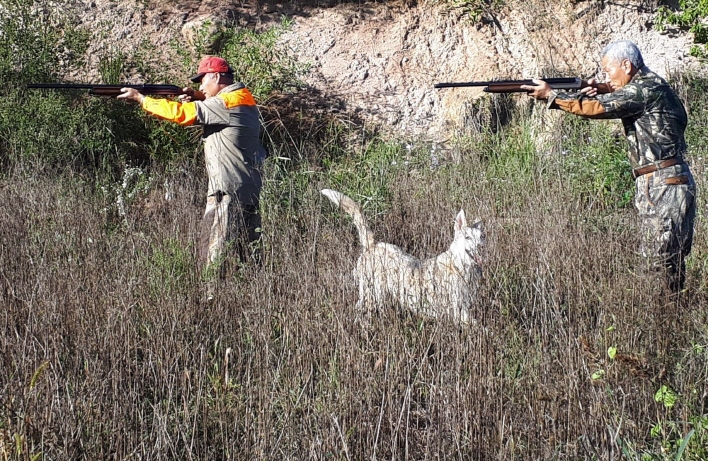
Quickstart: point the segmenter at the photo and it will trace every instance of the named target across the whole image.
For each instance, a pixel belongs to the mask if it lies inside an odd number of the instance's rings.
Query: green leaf
[[[694,434],[695,429],[692,429],[683,439],[678,451],[677,452],[675,460],[680,461],[685,450],[691,438]]]
[[[616,355],[617,350],[616,347],[612,346],[608,348],[607,353],[610,359],[614,359]]]
[[[652,438],[656,438],[660,437],[662,430],[662,426],[661,422],[657,422],[651,429],[650,433]]]
[[[663,403],[665,407],[670,408],[675,404],[678,397],[675,391],[663,384],[660,389],[656,393],[654,397],[655,401]]]
[[[605,374],[605,371],[603,370],[596,370],[591,376],[592,379],[594,380],[598,380],[604,378]]]

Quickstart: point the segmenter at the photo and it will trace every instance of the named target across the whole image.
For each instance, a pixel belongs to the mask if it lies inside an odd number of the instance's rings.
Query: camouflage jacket
[[[562,93],[552,94],[547,107],[562,110],[590,118],[603,119],[621,119],[625,134],[629,142],[629,159],[633,169],[642,166],[665,159],[675,157],[681,158],[685,154],[686,148],[684,133],[687,123],[687,115],[684,107],[677,95],[665,80],[644,66],[636,73],[628,84],[614,92],[590,97],[580,94]]]

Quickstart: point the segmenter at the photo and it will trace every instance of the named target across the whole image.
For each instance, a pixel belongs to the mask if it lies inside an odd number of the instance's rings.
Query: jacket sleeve
[[[559,109],[573,114],[596,119],[613,119],[630,117],[638,115],[644,112],[646,106],[641,88],[630,83],[624,87],[613,92],[592,97],[563,93],[553,94],[549,99],[548,107],[552,109]]]
[[[159,118],[186,126],[194,125],[197,120],[197,110],[195,102],[180,102],[169,100],[170,99],[145,97],[142,102],[141,106],[146,112]]]

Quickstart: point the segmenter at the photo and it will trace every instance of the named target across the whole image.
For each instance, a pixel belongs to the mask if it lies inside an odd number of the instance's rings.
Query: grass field
[[[462,133],[447,145],[387,138],[361,130],[352,120],[284,114],[264,104],[271,156],[264,169],[262,265],[232,263],[215,300],[208,304],[194,251],[206,180],[196,133],[143,118],[139,112],[120,103],[74,95],[7,93],[0,108],[0,245],[0,458],[7,459],[466,459],[487,460],[570,459],[703,460],[708,458],[708,229],[705,222],[706,156],[706,80],[686,75],[674,81],[691,112],[688,154],[699,188],[696,236],[688,265],[687,290],[671,300],[659,290],[656,281],[638,274],[637,236],[630,175],[618,122],[591,122],[564,116],[552,138],[540,144],[528,105],[516,105],[510,121],[498,130]],[[351,274],[360,251],[352,223],[317,192],[324,187],[340,190],[361,203],[378,240],[394,243],[421,259],[444,251],[453,238],[453,218],[460,208],[483,221],[488,245],[479,297],[471,308],[476,324],[467,326],[420,317],[391,305],[374,314],[370,326],[358,322],[356,282]]]

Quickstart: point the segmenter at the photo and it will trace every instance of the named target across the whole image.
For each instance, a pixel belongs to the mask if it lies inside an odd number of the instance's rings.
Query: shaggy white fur
[[[341,193],[330,189],[324,189],[320,192],[353,218],[363,250],[357,262],[355,273],[359,287],[359,299],[357,306],[368,311],[390,300],[414,311],[433,317],[448,316],[462,323],[470,322],[469,308],[476,294],[481,272],[478,262],[480,258],[480,247],[485,242],[480,221],[468,227],[463,209],[456,215],[454,226],[454,238],[448,250],[433,258],[421,260],[407,254],[401,249],[391,244],[381,242],[377,244],[358,203]]]

